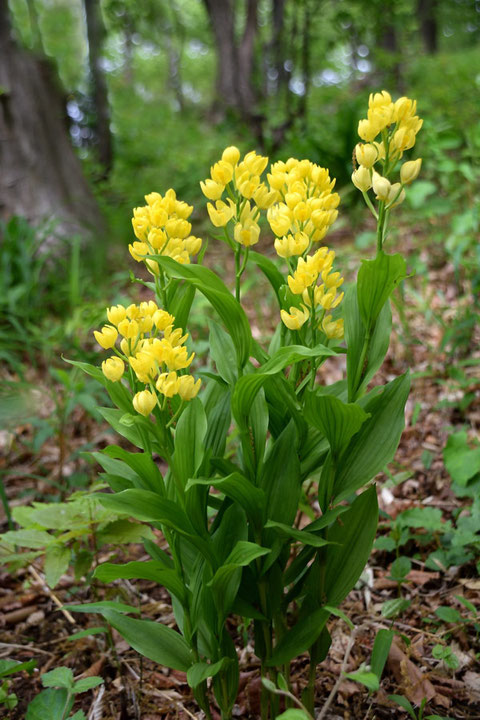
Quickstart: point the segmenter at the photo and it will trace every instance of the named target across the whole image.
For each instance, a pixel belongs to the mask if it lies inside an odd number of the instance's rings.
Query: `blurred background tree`
[[[356,139],[356,124],[369,90],[382,88],[419,97],[420,112],[431,128],[453,130],[465,147],[467,133],[478,122],[480,49],[480,3],[476,0],[341,0],[81,0],[2,0],[2,136],[8,137],[8,109],[37,72],[50,86],[38,93],[27,92],[31,103],[15,124],[16,136],[3,155],[19,167],[31,167],[35,155],[44,173],[36,176],[37,191],[26,178],[12,193],[12,172],[3,173],[0,186],[3,217],[18,213],[36,221],[40,215],[61,216],[68,210],[91,224],[96,212],[89,193],[94,193],[113,236],[125,239],[129,234],[127,212],[147,191],[168,187],[175,172],[177,191],[189,200],[198,199],[198,167],[206,168],[225,144],[253,145],[272,156],[294,154],[308,157],[330,168],[341,188],[347,185],[351,169],[348,159]],[[21,72],[7,56],[12,50],[30,67],[18,81],[5,73]],[[70,147],[80,159],[91,190],[85,185]],[[21,155],[21,147],[29,147],[28,159]],[[40,125],[55,143],[41,136]],[[61,185],[68,200],[58,197]]]

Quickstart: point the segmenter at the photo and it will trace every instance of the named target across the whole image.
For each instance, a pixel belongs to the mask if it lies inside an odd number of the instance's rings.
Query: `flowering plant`
[[[370,96],[368,117],[359,124],[359,135],[368,142],[356,146],[353,179],[378,223],[377,257],[363,261],[356,280],[343,295],[341,274],[334,266],[335,252],[321,243],[338,214],[339,197],[327,170],[305,159],[274,163],[263,180],[268,159],[250,151],[242,159],[237,148],[228,147],[201,186],[211,221],[235,255],[235,296],[214,272],[191,259],[202,252],[202,241],[191,234],[190,207],[171,190],[146,196],[146,206],[134,209],[132,256],[147,267],[156,299],[136,305],[111,307],[107,312],[109,324],[94,334],[100,346],[113,352],[100,369],[80,364],[105,385],[116,408],[102,409],[111,426],[140,450],[132,453],[114,445],[98,455],[113,493],[98,495],[106,508],[127,513],[161,531],[168,544],[168,553],[149,539],[144,543],[151,560],[120,565],[106,562],[95,570],[98,579],[147,578],[163,585],[170,593],[178,631],[156,622],[128,617],[128,608],[94,605],[136,650],[155,661],[185,672],[199,705],[211,719],[212,693],[225,719],[231,718],[239,681],[237,650],[226,623],[232,615],[253,621],[255,647],[264,680],[289,684],[289,662],[307,650],[310,657],[309,681],[303,696],[304,707],[313,714],[316,667],[327,655],[331,640],[327,621],[356,583],[367,561],[376,532],[378,509],[373,477],[393,458],[404,424],[404,407],[409,391],[408,374],[368,390],[368,384],[381,365],[389,345],[391,322],[389,296],[407,272],[404,258],[384,251],[390,211],[404,199],[404,187],[418,175],[421,160],[403,163],[398,184],[390,182],[404,151],[412,147],[422,122],[415,116],[415,103],[403,97],[395,103],[386,91]],[[241,278],[249,263],[259,270],[275,291],[280,321],[266,349],[254,340],[241,300]],[[217,372],[190,372],[194,358],[186,328],[195,292],[203,293],[222,321],[210,323],[210,357]],[[346,352],[346,378],[327,387],[318,380],[318,369],[328,358]],[[282,265],[251,249],[259,240],[261,212],[265,212]],[[279,698],[263,689],[262,719],[277,717]],[[309,503],[319,510],[305,526],[299,527],[299,508]],[[168,468],[163,478],[156,461],[162,457]]]

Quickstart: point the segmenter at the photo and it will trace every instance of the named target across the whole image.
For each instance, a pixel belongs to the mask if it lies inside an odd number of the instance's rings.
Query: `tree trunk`
[[[232,0],[203,0],[210,19],[216,47],[217,55],[216,100],[217,105],[226,109],[238,110],[239,104],[237,89],[237,62],[234,32],[234,8]]]
[[[258,0],[247,0],[247,12],[244,32],[238,48],[238,82],[239,100],[243,111],[246,116],[250,115],[256,103],[256,96],[253,84],[254,60],[254,48],[258,27],[257,21],[258,5]]]
[[[113,161],[112,137],[110,129],[110,110],[107,87],[105,76],[101,63],[101,53],[104,39],[105,31],[102,19],[99,0],[84,0],[88,42],[88,52],[90,79],[95,113],[95,124],[94,128],[96,137],[98,159],[103,170],[102,179],[108,177]]]
[[[272,38],[272,64],[276,72],[276,91],[278,95],[287,84],[287,77],[284,65],[285,61],[285,53],[284,30],[285,0],[272,0],[272,25],[273,29]]]
[[[35,223],[50,218],[58,219],[57,231],[66,233],[103,230],[103,222],[96,202],[83,176],[80,162],[71,147],[65,116],[65,105],[57,83],[54,69],[48,61],[18,47],[11,37],[11,27],[7,0],[0,0],[0,162],[2,169],[0,177],[0,218],[7,219],[16,213]]]
[[[420,22],[421,33],[425,49],[428,54],[433,54],[437,52],[438,48],[438,38],[436,14],[436,0],[418,0],[417,11]]]

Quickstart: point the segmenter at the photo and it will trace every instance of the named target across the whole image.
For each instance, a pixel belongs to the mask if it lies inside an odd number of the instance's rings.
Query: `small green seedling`
[[[30,703],[24,720],[67,720],[86,720],[86,716],[81,710],[70,716],[76,695],[87,691],[103,683],[103,679],[97,676],[88,677],[75,681],[72,670],[66,667],[60,667],[42,675],[42,682],[45,689]]]

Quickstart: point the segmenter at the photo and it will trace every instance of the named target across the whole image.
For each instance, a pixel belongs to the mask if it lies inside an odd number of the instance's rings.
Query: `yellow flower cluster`
[[[324,332],[328,339],[342,339],[344,332],[343,319],[333,320],[332,315],[326,315],[326,312],[337,307],[343,298],[344,293],[337,294],[343,280],[339,272],[331,272],[335,255],[334,251],[322,246],[312,255],[298,258],[297,267],[293,274],[288,276],[288,285],[293,294],[302,296],[302,309],[291,307],[289,313],[281,309],[281,319],[290,330],[298,330],[312,317],[315,327]],[[320,277],[321,284],[316,283]]]
[[[113,349],[116,354],[102,362],[102,372],[110,381],[117,382],[123,377],[126,365],[130,367],[134,377],[146,387],[134,396],[133,403],[135,410],[145,416],[149,415],[157,404],[162,408],[166,399],[178,394],[183,402],[193,399],[199,391],[201,380],[196,380],[190,375],[177,372],[188,369],[194,357],[194,352],[189,357],[185,343],[188,337],[180,328],[174,329],[174,317],[161,308],[153,301],[127,306],[117,305],[107,309],[107,316],[110,324],[103,327],[101,331],[94,331],[95,338],[103,349]],[[121,337],[119,350],[116,346],[117,337]],[[163,404],[159,401],[158,394],[164,396]]]
[[[145,256],[154,254],[169,256],[181,264],[189,263],[191,256],[195,255],[200,251],[202,243],[201,239],[190,234],[192,228],[189,220],[193,207],[182,201],[177,200],[174,189],[169,189],[164,196],[154,191],[144,197],[147,202],[145,206],[134,208],[133,213],[132,224],[137,241],[129,245],[130,254],[138,262],[145,261],[150,272],[154,275],[159,275],[159,264],[154,260],[149,259],[145,260]]]
[[[224,150],[221,159],[211,167],[210,177],[200,183],[203,194],[212,202],[207,203],[207,208],[211,222],[216,227],[225,227],[232,219],[234,223],[234,238],[237,243],[246,247],[250,247],[258,242],[260,233],[258,222],[260,210],[268,208],[276,199],[276,194],[268,190],[267,186],[261,180],[261,176],[265,169],[269,158],[258,155],[254,150],[248,153],[240,161],[240,151],[233,145]],[[228,195],[226,202],[221,199],[225,191]]]
[[[333,191],[335,180],[330,178],[328,170],[317,165],[308,160],[299,160],[291,158],[286,162],[278,162],[272,165],[268,179],[271,190],[275,195],[275,203],[270,206],[267,212],[267,218],[272,230],[277,237],[275,241],[275,250],[280,257],[287,258],[307,252],[313,243],[321,241],[338,216],[339,194]]]
[[[358,135],[367,142],[356,144],[355,155],[359,167],[352,173],[352,183],[363,192],[373,189],[377,199],[385,203],[386,208],[391,208],[403,201],[405,197],[404,186],[410,184],[419,174],[422,162],[420,158],[403,164],[400,170],[400,182],[391,183],[388,176],[405,151],[414,146],[417,134],[424,123],[416,114],[416,102],[404,96],[393,102],[387,90],[370,95],[367,118],[359,121]],[[382,164],[382,175],[373,168],[376,163]]]

